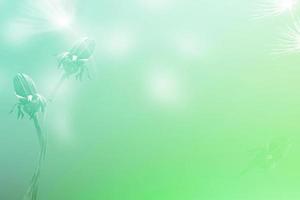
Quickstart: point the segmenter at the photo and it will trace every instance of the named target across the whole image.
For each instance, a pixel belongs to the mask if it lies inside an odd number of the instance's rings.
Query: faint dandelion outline
[[[38,195],[39,187],[39,182],[41,171],[42,164],[46,156],[47,146],[47,136],[43,130],[40,124],[38,116],[39,113],[45,113],[46,104],[46,100],[43,96],[38,93],[34,82],[31,77],[27,75],[22,73],[18,73],[13,79],[13,83],[16,97],[17,97],[18,101],[15,105],[11,111],[11,114],[17,107],[18,119],[22,119],[26,113],[34,123],[37,134],[40,147],[39,159],[35,170],[31,180],[27,191],[24,196],[24,199],[36,200]]]
[[[92,60],[92,56],[94,52],[96,47],[96,41],[87,37],[84,37],[75,42],[75,43],[69,50],[65,51],[57,56],[58,62],[58,69],[62,70],[62,76],[54,88],[49,97],[49,101],[53,101],[54,97],[55,99],[56,94],[65,81],[66,80],[72,76],[75,76],[76,79],[82,81],[84,73],[85,75],[85,72],[90,80],[91,77],[88,64]]]
[[[251,152],[255,153],[253,159],[248,163],[247,167],[245,167],[240,174],[240,176],[242,176],[255,169],[255,170],[259,169],[260,170],[266,171],[275,167],[278,162],[288,153],[292,144],[290,138],[286,137],[277,137],[273,138],[264,145],[257,148]]]

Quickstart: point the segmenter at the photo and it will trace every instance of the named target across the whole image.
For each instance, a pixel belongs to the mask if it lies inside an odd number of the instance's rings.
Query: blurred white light
[[[70,110],[72,107],[72,102],[74,102],[69,99],[75,99],[77,94],[76,93],[76,86],[70,79],[64,82],[56,93],[55,100],[55,106],[51,106],[50,102],[51,110],[48,112],[52,112],[46,116],[50,120],[46,120],[48,125],[53,131],[54,134],[53,137],[64,144],[69,142],[72,138],[72,128]],[[40,83],[38,89],[46,98],[50,97],[45,95],[50,95],[53,91],[60,79],[61,74],[54,70],[43,71],[44,75],[40,75],[40,80],[36,81]],[[44,94],[43,91],[49,91],[48,94]]]
[[[135,35],[129,30],[119,29],[118,30],[108,31],[104,34],[102,45],[102,46],[104,53],[108,54],[108,56],[115,57],[121,57],[126,56],[131,53],[135,45],[136,41]]]
[[[75,12],[75,6],[73,0],[29,0],[24,2],[20,15],[10,22],[7,29],[3,30],[5,31],[4,35],[5,35],[9,42],[19,43],[27,40],[34,36],[34,35],[46,32],[61,31],[71,27],[74,18]]]
[[[182,93],[179,78],[178,78],[173,74],[169,71],[161,69],[159,69],[155,71],[150,73],[149,74],[147,81],[147,86],[149,93],[151,99],[156,102],[163,105],[170,105],[172,106],[177,105],[181,102],[182,98]]]
[[[72,126],[70,120],[71,116],[67,113],[69,113],[69,110],[67,109],[60,109],[58,113],[57,111],[57,114],[54,113],[51,117],[51,123],[49,124],[54,133],[57,140],[65,144],[66,143],[70,142],[70,141],[72,138]]]
[[[254,15],[255,18],[259,18],[271,16],[277,16],[287,12],[291,13],[293,16],[293,11],[296,7],[298,3],[298,0],[265,0],[265,1],[258,4],[257,9]]]
[[[175,46],[180,56],[188,58],[196,58],[200,56],[203,50],[203,43],[201,43],[199,37],[193,34],[182,34],[182,35],[175,37]]]
[[[282,0],[278,2],[277,7],[280,12],[283,12],[292,10],[294,7],[295,6],[296,6],[297,1],[295,0]]]
[[[66,15],[61,15],[63,16],[55,16],[57,17],[53,18],[53,22],[55,26],[62,29],[67,28],[69,28],[71,25],[72,21],[71,17],[70,17]]]
[[[181,41],[179,41],[178,46],[180,52],[184,55],[190,57],[194,57],[199,56],[200,52],[201,54],[201,49],[199,44],[197,44],[197,42],[191,39],[184,39]]]

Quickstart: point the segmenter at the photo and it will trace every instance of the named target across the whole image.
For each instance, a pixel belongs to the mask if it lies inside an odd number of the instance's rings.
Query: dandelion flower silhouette
[[[76,79],[82,80],[84,72],[89,73],[87,65],[86,65],[93,53],[96,45],[95,46],[95,41],[85,37],[76,42],[72,48],[68,51],[63,53],[58,56],[58,60],[59,64],[58,67],[64,71],[64,75],[68,77],[74,75],[75,75]]]
[[[35,84],[32,79],[28,76],[20,73],[15,77],[13,81],[16,97],[18,98],[18,102],[16,105],[18,109],[18,118],[23,118],[25,113],[29,115],[30,119],[34,119],[36,116],[38,112],[45,112],[46,102],[45,98],[39,94],[37,92]]]
[[[62,77],[49,98],[51,102],[55,96],[56,93],[59,89],[65,80],[74,75],[76,79],[82,81],[84,73],[85,75],[85,72],[90,79],[89,69],[88,68],[88,63],[95,49],[96,45],[95,41],[86,37],[84,37],[77,41],[70,50],[62,53],[58,55],[58,68],[62,70],[64,72],[63,73]]]
[[[42,129],[39,123],[38,114],[41,112],[45,112],[46,102],[45,98],[37,92],[35,84],[29,76],[25,74],[20,73],[15,76],[13,83],[16,96],[18,100],[17,104],[16,104],[12,110],[12,113],[17,106],[18,118],[23,118],[27,114],[34,123],[38,137],[39,143],[41,148],[40,153],[39,160],[30,184],[27,193],[25,194],[24,199],[35,200],[37,199],[39,182],[40,173],[42,161],[44,160],[46,152],[47,138],[43,133]]]
[[[291,145],[291,143],[289,139],[284,137],[280,137],[272,139],[269,143],[268,143],[264,146],[255,150],[255,155],[251,162],[248,165],[241,173],[240,175],[243,175],[254,169],[260,169],[264,171],[266,171],[270,169],[275,167],[278,162],[286,155]]]

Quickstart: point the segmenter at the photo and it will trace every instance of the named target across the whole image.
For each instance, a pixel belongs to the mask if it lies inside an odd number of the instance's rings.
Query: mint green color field
[[[300,4],[274,4],[270,1],[258,0],[249,1],[245,0],[216,1],[202,0],[0,0],[0,200],[21,200],[27,188],[38,159],[39,145],[33,122],[28,117],[18,120],[15,113],[9,113],[16,101],[12,80],[17,73],[29,74],[35,82],[39,92],[47,98],[61,77],[61,72],[58,68],[57,55],[70,49],[75,42],[82,37],[89,37],[96,41],[96,49],[88,65],[91,77],[84,76],[82,82],[70,76],[58,90],[54,101],[47,104],[47,110],[40,123],[48,137],[48,150],[41,177],[38,200],[296,200],[300,198],[300,29],[297,24],[297,15],[300,11]]]

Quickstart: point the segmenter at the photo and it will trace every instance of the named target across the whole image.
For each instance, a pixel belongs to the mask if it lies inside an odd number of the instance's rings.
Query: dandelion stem
[[[33,119],[36,130],[38,137],[39,142],[41,150],[41,158],[43,158],[44,159],[46,154],[47,142],[47,138],[45,134],[44,135],[41,127],[37,116],[34,116]]]
[[[41,172],[41,170],[42,164],[45,158],[46,152],[47,143],[47,139],[46,135],[44,135],[37,116],[34,116],[33,119],[36,130],[38,137],[41,150],[40,151],[39,155],[39,159],[34,173],[32,177],[31,182],[28,189],[26,194],[25,195],[24,200],[37,200],[38,195],[39,183]]]

